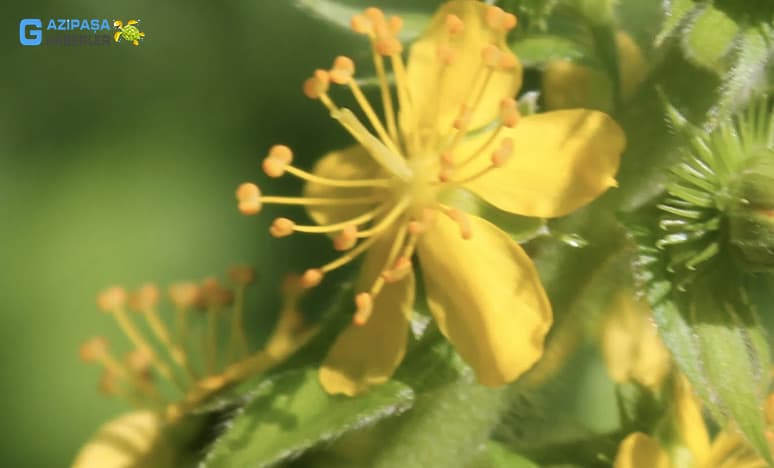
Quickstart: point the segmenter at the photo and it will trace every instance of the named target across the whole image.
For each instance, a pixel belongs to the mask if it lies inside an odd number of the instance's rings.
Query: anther
[[[488,6],[487,9],[485,19],[486,23],[490,28],[495,29],[501,29],[505,19],[504,18],[506,14],[502,8],[495,6]]]
[[[270,234],[274,237],[279,238],[286,237],[292,234],[295,226],[294,222],[287,218],[281,217],[275,219],[269,229]]]
[[[371,34],[372,30],[370,21],[363,15],[356,15],[351,18],[350,26],[352,30],[360,34]]]
[[[329,73],[330,79],[333,82],[337,84],[347,84],[351,79],[355,72],[355,66],[353,61],[349,57],[343,56],[339,56],[334,60],[332,68]]]
[[[437,57],[443,65],[451,65],[455,61],[457,54],[456,50],[447,43],[442,43],[437,47],[436,51]]]
[[[411,220],[407,225],[407,232],[412,235],[420,235],[425,231],[426,227],[421,221]]]
[[[374,7],[369,7],[364,10],[365,17],[369,19],[373,24],[377,24],[382,23],[386,20],[383,12],[381,9]]]
[[[454,171],[453,167],[449,166],[445,166],[440,169],[438,176],[438,180],[443,183],[446,183],[450,181]]]
[[[217,308],[230,304],[233,299],[233,293],[228,289],[224,288],[216,278],[212,277],[209,277],[201,282],[201,298],[205,306]]]
[[[441,154],[440,158],[441,164],[445,167],[450,167],[454,166],[454,156],[452,152],[445,152]]]
[[[185,309],[191,307],[198,302],[200,295],[200,289],[195,283],[177,283],[169,286],[169,295],[171,300],[177,307]]]
[[[91,362],[99,360],[108,353],[108,343],[106,339],[102,337],[95,337],[83,343],[79,350],[79,357],[85,362]]]
[[[139,311],[144,311],[152,308],[156,306],[158,302],[160,294],[157,286],[149,283],[144,285],[138,290],[130,296],[129,304],[132,309]]]
[[[232,282],[237,285],[247,285],[252,283],[255,281],[256,275],[255,269],[249,266],[245,265],[237,265],[230,268],[229,272],[229,276]]]
[[[303,89],[304,94],[311,99],[317,99],[328,91],[330,83],[330,78],[329,73],[325,70],[319,69],[314,72],[313,76],[309,78],[304,82]]]
[[[505,98],[501,101],[500,108],[500,117],[502,125],[509,128],[515,127],[518,123],[521,116],[518,110],[518,106],[516,100],[512,98]]]
[[[447,215],[454,221],[458,224],[462,238],[466,240],[470,239],[472,236],[472,228],[467,214],[457,209],[451,209],[447,211]]]
[[[312,288],[320,284],[323,278],[323,272],[319,269],[309,269],[303,273],[300,279],[301,286],[306,289]]]
[[[385,36],[377,40],[375,44],[375,48],[378,54],[385,56],[391,56],[399,54],[402,52],[402,45],[400,41],[394,37],[389,36]]]
[[[103,291],[98,295],[97,304],[100,309],[106,312],[111,312],[125,305],[127,298],[127,294],[125,288],[114,286]]]
[[[245,215],[255,215],[260,211],[262,206],[261,197],[261,193],[257,185],[250,183],[243,183],[236,189],[236,196],[238,203],[238,208],[241,213]]]
[[[353,317],[353,323],[358,326],[362,326],[366,324],[373,312],[373,298],[371,294],[367,292],[364,292],[356,295],[355,299],[356,311]]]
[[[264,171],[269,177],[276,178],[283,175],[287,166],[292,163],[293,157],[292,149],[285,145],[274,145],[270,150],[266,158],[264,159],[262,167]]]
[[[401,280],[407,276],[411,271],[412,267],[412,263],[410,259],[404,256],[400,256],[396,261],[392,269],[383,272],[382,277],[386,283],[393,283]]]
[[[518,64],[518,59],[515,54],[508,52],[502,52],[500,58],[498,66],[502,70],[507,71],[511,71],[515,69]]]
[[[453,36],[461,33],[464,29],[464,24],[462,20],[457,15],[453,14],[447,14],[445,21],[445,26],[449,34]]]
[[[98,387],[100,392],[105,395],[112,396],[117,394],[118,392],[117,376],[109,370],[105,370],[102,375],[99,381]]]
[[[402,29],[404,25],[404,21],[402,17],[398,16],[390,16],[388,24],[389,30],[392,35],[398,35]]]
[[[135,349],[135,350],[127,354],[125,358],[126,366],[137,376],[148,379],[151,376],[150,369],[152,362],[152,356],[144,349]]]
[[[501,142],[500,147],[492,153],[491,161],[494,167],[498,168],[503,166],[507,162],[511,155],[513,151],[513,146],[514,146],[512,138],[504,138]]]
[[[354,225],[349,225],[342,230],[333,240],[334,249],[338,251],[343,251],[351,249],[356,244],[357,240],[358,228]]]
[[[464,104],[460,107],[460,111],[457,116],[453,124],[454,128],[458,130],[466,129],[470,121],[472,112],[470,107]]]
[[[503,53],[498,47],[490,44],[482,48],[481,55],[483,61],[486,66],[492,68],[500,66],[501,61]]]

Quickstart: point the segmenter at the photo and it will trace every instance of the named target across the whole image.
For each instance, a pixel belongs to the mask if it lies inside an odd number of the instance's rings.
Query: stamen
[[[517,26],[518,20],[516,16],[506,12],[500,8],[495,6],[488,6],[486,13],[486,23],[491,29],[505,33],[511,30]]]
[[[357,241],[358,237],[358,228],[354,225],[349,225],[342,230],[339,235],[334,238],[333,242],[335,250],[339,251],[343,251],[348,250],[354,247]]]
[[[404,21],[402,17],[398,16],[392,16],[389,18],[388,27],[390,32],[393,36],[397,36],[402,30],[404,25]]]
[[[264,171],[269,177],[276,178],[281,177],[284,173],[286,169],[292,162],[293,158],[293,154],[291,149],[284,145],[273,145],[270,150],[268,156],[264,159],[262,167]]]
[[[455,208],[445,209],[442,211],[453,221],[458,224],[462,238],[466,240],[470,239],[473,234],[471,224],[468,215],[464,212]]]
[[[320,269],[309,269],[301,276],[300,281],[302,287],[306,289],[314,287],[320,284],[324,276],[324,272]]]
[[[376,225],[369,229],[361,231],[357,235],[358,238],[367,238],[379,234],[389,227],[398,217],[402,215],[404,211],[410,202],[410,197],[404,197],[390,209],[390,210]]]
[[[278,238],[286,237],[292,234],[294,230],[295,225],[293,221],[287,218],[282,217],[274,220],[269,230],[270,233],[273,237]]]
[[[202,283],[201,287],[203,299],[207,308],[207,316],[206,333],[204,339],[204,353],[206,364],[206,371],[207,375],[213,375],[217,372],[218,364],[218,348],[217,344],[218,340],[218,317],[222,309],[222,307],[232,302],[233,298],[230,291],[222,287],[216,278],[211,277],[205,279]]]
[[[518,105],[515,99],[511,98],[506,98],[501,101],[500,110],[500,118],[502,126],[509,128],[513,128],[517,125],[521,118],[521,115],[518,109]]]
[[[350,25],[352,30],[360,34],[368,35],[372,33],[372,30],[370,22],[364,15],[354,15],[351,19]]]
[[[176,307],[176,323],[177,341],[179,346],[184,349],[186,348],[188,333],[187,315],[189,309],[195,305],[200,299],[200,291],[198,285],[191,283],[177,283],[169,286],[169,294],[170,298]]]
[[[351,197],[349,198],[326,198],[304,197],[290,197],[270,196],[260,197],[259,201],[266,204],[300,205],[305,206],[343,205],[352,205],[373,204],[382,200],[382,197],[378,196]]]
[[[234,303],[232,317],[231,338],[229,347],[230,349],[229,355],[234,359],[238,359],[242,358],[248,354],[248,343],[243,323],[244,309],[244,299],[246,287],[255,281],[255,270],[248,266],[235,266],[229,272],[230,279],[234,283],[235,287]]]
[[[462,20],[457,15],[453,14],[448,14],[445,19],[445,26],[449,35],[454,36],[460,34],[464,29],[464,24]]]
[[[512,138],[508,137],[503,139],[499,148],[492,153],[491,161],[493,166],[499,168],[503,166],[508,160],[512,154],[514,145]]]
[[[358,326],[364,326],[373,313],[373,298],[370,293],[364,292],[359,294],[355,297],[356,311],[353,318],[354,324]]]
[[[401,280],[407,276],[412,270],[412,263],[409,257],[401,256],[396,261],[392,269],[384,271],[381,276],[386,283],[393,283]]]
[[[395,143],[387,133],[381,121],[353,77],[355,70],[354,62],[349,57],[340,56],[335,59],[333,67],[330,73],[331,79],[335,83],[348,85],[357,102],[378,134],[382,142],[395,153],[400,153]]]
[[[236,189],[236,196],[238,203],[238,210],[245,215],[255,215],[262,209],[261,197],[261,193],[257,185],[250,183],[243,183]]]
[[[436,55],[438,59],[444,66],[438,73],[442,73],[446,66],[451,65],[455,60],[457,56],[457,51],[448,44],[446,43],[441,43],[436,50]],[[441,78],[440,75],[438,81],[440,87]]]
[[[293,232],[314,234],[331,233],[339,231],[350,225],[359,226],[373,219],[382,211],[384,211],[386,204],[382,204],[363,214],[351,219],[340,222],[327,225],[293,225]]]
[[[306,80],[303,85],[303,91],[305,95],[311,99],[318,99],[327,93],[330,83],[330,77],[327,71],[319,69],[314,72],[313,76]]]

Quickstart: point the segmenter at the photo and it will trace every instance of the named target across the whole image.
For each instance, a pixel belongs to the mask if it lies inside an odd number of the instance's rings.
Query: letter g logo
[[[20,43],[24,46],[36,46],[41,44],[42,40],[42,23],[40,19],[31,19],[21,19],[19,27],[19,35]]]

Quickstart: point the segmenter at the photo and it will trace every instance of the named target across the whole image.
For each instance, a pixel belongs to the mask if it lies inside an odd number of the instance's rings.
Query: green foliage
[[[398,414],[408,409],[413,404],[414,394],[410,388],[398,382],[389,382],[362,396],[354,398],[328,395],[320,386],[315,369],[303,369],[284,373],[263,382],[250,397],[250,401],[227,422],[223,433],[212,446],[203,463],[207,467],[254,466],[265,466],[296,456],[302,451],[323,441],[330,441],[346,433],[374,423],[380,419]]]

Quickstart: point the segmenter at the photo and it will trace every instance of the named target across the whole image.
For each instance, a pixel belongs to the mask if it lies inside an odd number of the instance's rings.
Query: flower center
[[[325,274],[347,264],[365,252],[378,240],[390,236],[383,269],[370,288],[356,296],[355,324],[365,324],[370,316],[374,298],[386,283],[400,280],[411,272],[411,260],[418,239],[440,212],[458,224],[461,236],[466,239],[472,236],[470,221],[464,212],[440,203],[437,198],[444,189],[461,185],[504,165],[514,149],[511,138],[500,138],[502,129],[516,126],[520,117],[515,99],[506,95],[500,105],[499,125],[478,148],[458,155],[495,73],[515,71],[519,61],[503,47],[505,34],[516,25],[516,18],[497,7],[486,7],[486,14],[482,21],[495,33],[496,43],[485,45],[480,51],[480,61],[456,117],[450,127],[444,130],[436,122],[442,92],[436,92],[420,109],[411,94],[406,67],[402,57],[402,46],[397,37],[403,23],[399,17],[386,18],[380,9],[369,8],[352,19],[352,28],[370,39],[375,70],[378,77],[384,120],[380,119],[354,78],[355,64],[349,57],[336,57],[331,70],[317,70],[304,82],[303,91],[310,98],[319,100],[342,126],[366,151],[380,169],[378,177],[358,179],[335,179],[304,171],[292,165],[293,153],[286,145],[273,146],[263,164],[264,173],[273,178],[288,173],[304,180],[312,187],[323,187],[342,195],[335,197],[287,197],[263,196],[255,184],[244,183],[236,191],[240,212],[255,215],[265,203],[305,206],[313,210],[331,208],[359,212],[356,216],[324,225],[300,225],[287,218],[277,218],[269,230],[274,237],[285,237],[295,232],[331,235],[335,249],[343,252],[340,257],[320,267],[307,270],[302,277],[303,286],[312,287],[321,282]],[[462,39],[465,26],[459,16],[448,14],[444,24],[445,40],[436,48],[437,88],[442,89],[446,81],[454,79],[451,67],[467,45]],[[348,87],[373,132],[367,128],[351,110],[337,106],[328,93],[331,82]],[[386,74],[386,60],[391,64],[402,121],[398,126],[391,87]],[[490,163],[483,167],[479,161],[489,153]]]

